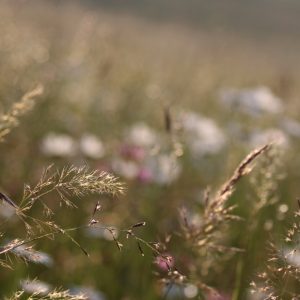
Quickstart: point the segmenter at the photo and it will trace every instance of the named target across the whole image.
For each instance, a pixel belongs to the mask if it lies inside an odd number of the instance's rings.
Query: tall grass
[[[0,252],[0,298],[13,299],[85,299],[140,299],[299,299],[298,235],[299,231],[297,202],[299,175],[298,81],[298,43],[288,44],[271,36],[263,42],[235,33],[196,31],[178,24],[154,23],[130,16],[93,10],[67,1],[58,6],[46,1],[3,1],[0,5],[0,139],[0,229],[1,233]],[[250,89],[265,84],[282,102],[283,110],[276,114],[249,114],[236,105],[226,107],[219,103],[220,92],[229,87]],[[270,128],[275,139],[254,146],[252,139]]]

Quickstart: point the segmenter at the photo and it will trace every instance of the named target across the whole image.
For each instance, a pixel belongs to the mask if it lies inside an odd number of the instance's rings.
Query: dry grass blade
[[[71,196],[81,197],[90,194],[109,194],[115,196],[117,196],[123,193],[125,189],[123,184],[119,182],[117,178],[110,174],[105,172],[91,171],[85,166],[80,168],[72,166],[67,168],[64,168],[60,171],[55,171],[51,173],[52,166],[49,166],[44,172],[40,180],[35,187],[25,186],[24,195],[20,206],[23,211],[31,208],[35,201],[52,192],[57,192],[63,202],[64,202],[68,205],[72,205],[72,203],[68,198]]]
[[[10,132],[12,128],[16,127],[18,124],[18,119],[23,115],[32,109],[33,105],[34,107],[36,97],[40,96],[43,92],[43,86],[39,84],[36,88],[29,92],[24,95],[21,100],[13,104],[9,111],[6,113],[1,115],[0,118],[0,141],[3,140],[6,135]]]
[[[74,167],[70,167],[63,170],[60,174],[58,173],[59,180],[56,188],[70,192],[75,195],[79,196],[87,194],[102,194],[104,193],[114,195],[118,195],[124,193],[124,186],[116,180],[118,179],[111,174],[104,172],[95,171],[91,171],[86,167],[82,167],[78,168]]]
[[[7,298],[4,299],[7,300],[15,300],[24,299],[24,296],[31,300],[54,300],[52,299],[59,300],[88,300],[89,298],[83,294],[73,295],[67,290],[64,290],[58,289],[47,293],[43,293],[37,292],[30,295],[28,295],[23,291],[18,291],[14,293],[11,297]]]
[[[6,202],[7,203],[11,206],[15,208],[17,208],[17,206],[12,199],[11,199],[6,195],[5,194],[0,192],[0,199]]]
[[[209,190],[205,191],[203,202],[205,204],[203,213],[201,216],[201,221],[199,225],[195,225],[190,219],[190,215],[188,210],[183,207],[180,211],[182,236],[191,247],[195,261],[199,261],[202,265],[197,265],[198,268],[191,267],[190,274],[187,274],[188,278],[197,278],[195,284],[204,292],[209,289],[213,290],[204,283],[204,279],[209,272],[213,272],[216,265],[216,261],[220,261],[221,258],[226,260],[231,257],[234,253],[242,251],[241,249],[221,244],[224,242],[226,225],[230,222],[241,219],[232,213],[236,205],[227,205],[228,200],[240,179],[251,171],[250,165],[271,146],[268,144],[255,150],[245,157],[235,170],[233,174],[211,198]]]
[[[7,244],[3,247],[0,248],[0,255],[3,254],[4,254],[13,250],[20,246],[22,246],[24,244],[24,240],[23,240],[16,239],[12,241]]]
[[[266,145],[254,150],[249,154],[247,156],[240,164],[235,171],[233,175],[223,186],[220,190],[217,195],[216,199],[228,198],[233,191],[235,185],[242,177],[250,172],[249,165],[259,156],[270,148],[270,144],[266,144]]]
[[[103,194],[118,195],[124,192],[124,186],[118,182],[117,178],[105,172],[91,171],[86,167],[77,168],[73,166],[64,168],[60,171],[56,170],[52,171],[52,166],[48,166],[43,173],[38,183],[33,188],[28,185],[25,186],[23,199],[18,207],[10,198],[0,192],[0,200],[3,200],[16,209],[17,214],[24,223],[28,237],[26,240],[15,239],[4,246],[0,249],[0,255],[12,254],[27,261],[37,262],[47,264],[51,259],[43,253],[34,251],[30,246],[24,248],[24,245],[40,239],[53,236],[60,233],[64,235],[74,243],[84,254],[88,256],[88,252],[68,233],[77,229],[79,227],[65,230],[50,220],[46,221],[30,216],[29,211],[38,200],[43,204],[43,197],[52,192],[56,192],[60,197],[60,199],[68,205],[73,204],[67,197],[78,196],[84,196],[90,194]],[[99,210],[101,206],[98,201],[95,211]],[[123,245],[115,240],[119,248]]]
[[[27,244],[31,244],[33,242],[43,239],[47,237],[53,237],[58,234],[62,234],[72,241],[72,243],[76,245],[86,256],[89,256],[88,252],[68,233],[73,232],[83,227],[78,227],[63,229],[56,224],[52,224],[52,231],[48,232],[28,238],[24,240],[15,239],[4,246],[0,248],[0,255],[12,254],[17,256],[25,258],[25,261],[30,261],[44,263],[50,262],[49,258],[46,254],[39,252],[33,253],[29,253],[28,250],[31,247],[24,248],[23,246]],[[36,257],[29,257],[30,254],[34,255],[35,254],[39,254],[40,258]],[[23,255],[26,253],[27,259]]]
[[[300,288],[300,266],[299,262],[300,254],[299,244],[300,226],[300,209],[295,214],[295,220],[288,230],[284,240],[280,246],[270,243],[269,246],[269,257],[267,261],[265,270],[258,274],[258,278],[257,282],[252,282],[251,285],[253,289],[252,292],[257,293],[264,294],[266,300],[278,300],[283,299],[294,300],[299,299],[300,293],[299,286]]]
[[[234,190],[237,183],[242,177],[249,173],[251,169],[249,167],[252,162],[271,147],[268,143],[262,147],[256,149],[246,156],[246,157],[239,165],[236,169],[233,174],[230,178],[221,188],[216,194],[216,195],[211,201],[208,196],[210,195],[206,194],[205,199],[206,205],[204,213],[204,220],[200,229],[192,234],[197,237],[198,246],[203,246],[207,245],[209,241],[212,237],[215,232],[219,229],[222,224],[229,221],[238,219],[239,218],[231,214],[231,213],[235,206],[226,207],[225,203],[229,198]],[[183,227],[190,227],[187,225]]]

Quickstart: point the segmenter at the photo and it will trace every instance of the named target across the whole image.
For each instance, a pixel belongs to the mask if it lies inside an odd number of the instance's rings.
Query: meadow
[[[253,300],[300,299],[299,201],[300,95],[299,58],[300,43],[296,32],[254,32],[215,27],[190,26],[171,18],[164,21],[116,10],[86,5],[76,1],[4,1],[0,2],[0,205],[0,298],[8,300],[27,299],[72,299],[109,300],[162,299]]]

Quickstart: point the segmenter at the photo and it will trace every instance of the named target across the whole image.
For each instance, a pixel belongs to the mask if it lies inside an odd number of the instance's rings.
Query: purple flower
[[[149,169],[145,168],[141,168],[138,174],[137,179],[142,183],[150,183],[153,179],[153,175],[151,171]]]
[[[120,150],[121,156],[123,156],[125,158],[134,160],[138,161],[142,161],[144,159],[145,155],[145,151],[142,147],[133,145],[123,144]]]
[[[172,256],[168,254],[164,254],[164,255],[157,256],[154,261],[154,262],[158,267],[161,271],[165,271],[166,272],[170,270],[174,265],[174,260],[173,256]]]

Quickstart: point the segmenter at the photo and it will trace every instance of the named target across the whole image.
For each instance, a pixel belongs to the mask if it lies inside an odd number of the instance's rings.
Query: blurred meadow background
[[[57,194],[40,195],[43,201],[29,208],[30,216],[48,219],[46,206],[52,211],[51,220],[61,228],[79,228],[69,234],[82,246],[62,234],[37,239],[8,251],[7,245],[16,239],[33,239],[43,232],[33,220],[38,230],[31,232],[24,226],[20,212],[2,197],[0,209],[1,257],[11,268],[0,267],[0,299],[27,299],[31,293],[39,292],[35,299],[39,299],[56,288],[67,290],[75,297],[84,292],[90,300],[177,299],[300,299],[299,277],[300,265],[298,226],[294,221],[294,214],[298,209],[300,171],[300,37],[300,3],[295,0],[210,1],[194,0],[96,0],[92,1],[0,0],[0,109],[2,116],[0,127],[5,136],[0,145],[0,191],[21,208],[24,184],[37,185],[45,168],[53,164],[52,170],[73,166],[113,174],[126,188],[121,195],[114,196],[108,192],[77,197],[69,196],[77,208],[68,208]],[[32,97],[26,93],[33,90],[38,95],[30,111],[11,124],[13,128],[6,137],[4,116],[18,100]],[[268,143],[273,144],[253,158],[240,173],[237,184],[230,182],[228,196],[221,189],[247,154]],[[271,264],[275,247],[282,266],[273,271]],[[215,209],[208,199],[218,199],[218,208],[212,213],[206,208]],[[295,232],[295,240],[289,237],[290,226]],[[269,279],[268,270],[278,277]],[[18,296],[12,296],[16,290],[24,292]],[[88,258],[81,247],[90,254]]]

